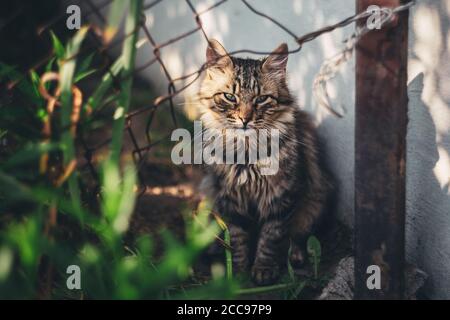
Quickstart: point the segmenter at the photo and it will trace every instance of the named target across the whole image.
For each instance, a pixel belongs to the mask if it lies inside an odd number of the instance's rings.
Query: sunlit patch
[[[436,164],[433,170],[434,173],[439,183],[441,188],[445,188],[449,186],[450,182],[450,157],[447,150],[446,150],[442,147],[438,147],[439,159]]]
[[[194,192],[193,187],[189,184],[177,184],[179,185],[167,186],[163,186],[147,187],[146,191],[145,192],[146,195],[159,196],[161,195],[166,196],[171,196],[181,198],[188,198],[193,196]]]

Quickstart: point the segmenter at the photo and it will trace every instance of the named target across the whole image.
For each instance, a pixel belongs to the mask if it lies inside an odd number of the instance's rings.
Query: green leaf
[[[127,2],[122,0],[116,0],[111,4],[109,14],[108,13],[107,25],[105,29],[103,39],[105,43],[109,43],[113,39],[117,32],[119,27],[125,11],[125,7]]]
[[[87,77],[92,74],[96,72],[98,70],[94,69],[90,69],[92,70],[88,70],[84,72],[82,72],[77,74],[74,79],[74,83],[76,83]]]
[[[319,278],[318,277],[318,268],[320,263],[321,253],[321,246],[320,241],[314,236],[312,235],[308,238],[307,243],[307,251],[309,255],[309,260],[310,262],[313,266],[315,279]]]
[[[35,102],[40,98],[40,94],[36,94],[36,90],[27,78],[21,73],[17,71],[15,67],[0,62],[0,80],[6,79],[17,83],[18,89],[34,102]]]
[[[120,56],[112,65],[110,68],[110,72],[105,73],[100,84],[88,100],[87,104],[93,109],[91,110],[96,110],[101,104],[104,97],[113,84],[113,78],[119,74],[123,68],[123,60]]]
[[[29,144],[17,152],[5,162],[1,166],[1,170],[9,170],[15,167],[28,163],[32,161],[37,161],[40,156],[44,153],[52,151],[58,149],[59,146],[57,144],[39,143],[41,144]]]
[[[51,72],[53,67],[53,65],[56,59],[56,57],[52,57],[47,64],[45,68],[46,73],[47,72]]]
[[[111,224],[114,232],[118,234],[124,233],[128,228],[130,218],[134,208],[136,196],[134,189],[136,182],[136,174],[134,168],[130,165],[126,165],[122,178],[120,175],[118,166],[110,160],[106,160],[103,165],[102,178],[102,188],[103,192],[102,211],[104,215]]]
[[[57,58],[59,59],[63,59],[65,54],[65,50],[64,47],[61,42],[52,30],[51,33],[51,37],[53,48]]]
[[[93,53],[89,55],[83,60],[82,60],[78,67],[75,75],[74,80],[75,83],[81,80],[91,74],[97,71],[94,69],[89,70],[89,68],[91,64],[95,53]]]
[[[35,96],[40,97],[39,89],[40,83],[40,78],[38,74],[33,70],[30,71],[30,75],[33,91]]]
[[[52,57],[47,64],[45,68],[45,72],[51,72],[53,68],[53,65],[56,60],[56,57]],[[51,82],[49,81],[45,83],[44,86],[47,91],[49,90],[51,86]]]
[[[0,170],[0,188],[1,204],[4,204],[4,202],[17,203],[21,202],[22,203],[26,201],[35,201],[34,196],[31,190],[26,186],[21,183],[14,177],[7,174]]]
[[[40,216],[36,215],[29,217],[22,223],[13,224],[8,228],[7,235],[9,242],[15,246],[18,250],[21,262],[30,270],[36,270],[36,267],[39,262],[39,258],[45,242],[45,238],[41,237],[42,220]]]
[[[303,281],[294,289],[290,295],[289,299],[296,299],[303,290],[307,284],[307,281]]]
[[[300,283],[280,283],[282,284],[277,284],[266,286],[257,287],[240,289],[236,292],[240,295],[251,295],[262,294],[272,292],[289,290],[297,287],[302,284]]]
[[[288,274],[291,281],[295,281],[295,273],[289,258],[291,254],[292,248],[292,246],[290,246],[288,252],[287,266],[288,268]]]
[[[89,55],[79,64],[78,71],[78,73],[82,73],[86,71],[90,66],[95,53],[93,53]]]
[[[225,248],[226,268],[226,275],[228,280],[232,280],[233,276],[232,261],[232,253],[230,249],[226,248]],[[224,231],[224,239],[225,243],[229,246],[231,246],[231,236],[228,228],[227,227]]]
[[[72,107],[72,92],[73,78],[76,67],[76,61],[75,57],[78,53],[82,43],[88,31],[88,27],[81,27],[67,45],[65,52],[64,59],[59,73],[60,77],[61,99],[61,105],[60,122],[62,127],[70,127],[71,123]],[[69,164],[75,157],[75,145],[74,138],[69,130],[65,130],[61,137],[61,142],[63,146],[63,159],[64,165]],[[79,187],[77,179],[77,171],[68,178],[69,190],[72,199],[73,205],[78,207],[81,217],[81,207],[82,207]]]
[[[0,248],[0,282],[2,282],[6,280],[11,271],[13,264],[13,254],[12,250],[8,247],[7,246],[3,246],[1,247]]]
[[[141,0],[137,0],[135,1],[130,1],[130,7],[127,16],[125,26],[125,34],[130,34],[123,43],[122,51],[123,67],[123,76],[125,79],[121,81],[120,86],[121,93],[118,100],[118,106],[114,114],[113,118],[110,157],[118,164],[123,143],[123,134],[125,122],[125,116],[129,109],[131,98],[131,92],[133,79],[132,74],[134,68],[136,52],[136,43],[139,31],[139,25],[141,12],[142,2]]]

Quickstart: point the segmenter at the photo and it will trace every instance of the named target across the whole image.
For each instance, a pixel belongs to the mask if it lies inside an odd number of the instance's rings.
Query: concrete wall
[[[450,37],[449,31],[450,9],[450,0],[420,0],[412,11],[410,27],[409,81],[408,88],[410,101],[409,108],[407,167],[407,245],[406,249],[408,260],[416,264],[430,275],[425,292],[431,298],[450,298],[450,197],[449,193],[450,159]],[[324,35],[316,40],[305,45],[301,52],[290,56],[288,66],[290,87],[297,98],[301,108],[310,112],[316,121],[325,144],[329,163],[336,176],[339,190],[339,199],[336,210],[341,218],[351,226],[353,222],[354,116],[354,59],[346,64],[328,87],[334,108],[346,110],[345,117],[340,120],[316,104],[312,94],[312,82],[324,59],[331,57],[341,49],[343,39],[353,31],[353,25]],[[291,37],[270,22],[254,14],[241,1],[231,0],[203,16],[202,20],[208,36],[220,40],[229,51],[244,49],[270,51],[282,42],[287,42],[292,49],[295,45]],[[333,23],[353,14],[355,9],[353,0],[300,0],[286,1],[272,0],[264,1],[248,0],[259,10],[276,18],[299,35]],[[147,23],[157,42],[163,42],[196,26],[193,16],[184,0],[165,0],[147,12]],[[163,59],[174,78],[195,70],[204,62],[206,43],[199,32],[161,50]],[[155,65],[141,74],[163,93],[168,86],[159,66]],[[150,45],[144,42],[138,51],[137,65],[141,65],[153,57]],[[196,89],[195,84],[179,99],[187,101],[186,111],[194,117],[196,112],[189,107],[190,97]],[[199,11],[206,8],[216,1],[197,0],[193,3]]]
[[[450,299],[450,195],[449,191],[450,173],[450,32],[450,0],[420,0],[413,10],[410,23],[410,44],[408,73],[409,117],[407,144],[407,223],[406,227],[407,237],[406,253],[409,260],[424,269],[431,276],[425,289],[430,298],[441,298]]]

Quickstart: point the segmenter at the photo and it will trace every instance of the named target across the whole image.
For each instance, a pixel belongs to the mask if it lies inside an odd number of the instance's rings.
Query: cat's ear
[[[214,39],[210,39],[209,42],[206,52],[206,56],[208,65],[211,66],[215,67],[224,68],[232,65],[232,61],[230,57],[223,46],[216,40]]]
[[[283,43],[275,49],[264,61],[262,67],[263,71],[277,75],[286,76],[286,67],[288,59],[288,47],[286,43]]]

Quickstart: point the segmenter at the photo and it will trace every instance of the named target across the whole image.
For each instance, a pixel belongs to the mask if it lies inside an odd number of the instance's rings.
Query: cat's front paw
[[[260,286],[268,285],[272,284],[276,282],[280,276],[280,268],[277,264],[271,265],[267,265],[255,264],[252,268],[251,272],[252,278],[255,283],[256,284]]]
[[[233,273],[237,274],[238,275],[243,275],[248,274],[250,268],[249,263],[249,261],[247,260],[241,261],[243,260],[237,261],[233,260],[233,264],[232,269],[233,267]]]

